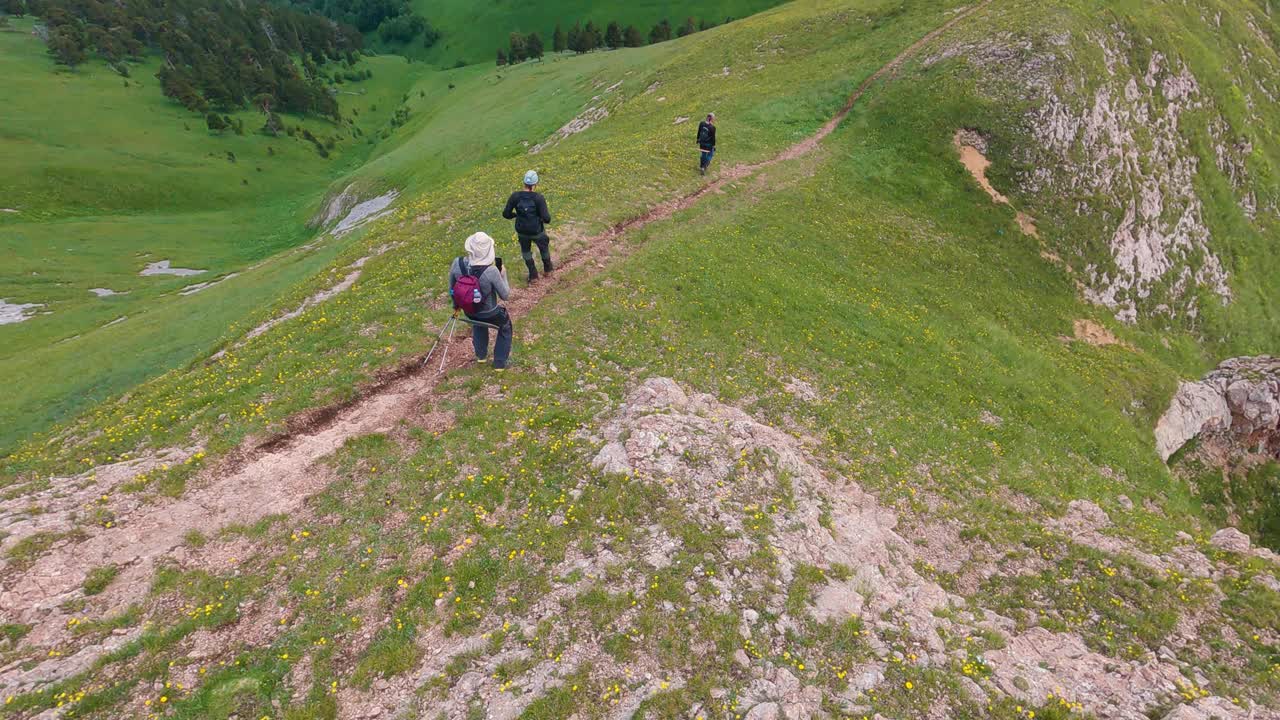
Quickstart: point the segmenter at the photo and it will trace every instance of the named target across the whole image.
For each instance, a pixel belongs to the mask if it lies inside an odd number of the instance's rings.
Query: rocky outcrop
[[[1049,234],[1044,240],[1077,274],[1083,296],[1127,324],[1154,317],[1197,318],[1204,302],[1227,304],[1232,301],[1231,264],[1218,237],[1225,229],[1206,208],[1205,176],[1219,176],[1231,187],[1243,223],[1256,223],[1276,213],[1274,193],[1249,167],[1255,141],[1224,110],[1230,99],[1214,95],[1211,76],[1217,69],[1198,65],[1173,47],[1162,50],[1150,39],[1114,25],[1070,33],[1053,29],[1037,37],[997,33],[952,45],[924,60],[925,67],[960,57],[979,72],[983,89],[991,96],[1027,103],[1019,143],[995,147],[1011,155],[1017,186],[1010,194],[1031,204],[1044,219],[1056,219],[1071,230]],[[1237,87],[1248,96],[1265,89],[1258,80],[1274,73],[1250,66]],[[1207,145],[1196,143],[1196,132],[1208,137]]]
[[[1111,79],[1093,90],[1084,102],[1050,91],[1030,122],[1038,147],[1049,156],[1040,168],[1055,167],[1063,172],[1034,172],[1026,182],[1031,191],[1066,192],[1091,199],[1078,211],[1118,218],[1107,244],[1111,262],[1086,265],[1086,299],[1114,310],[1119,320],[1135,322],[1143,305],[1156,313],[1196,316],[1196,287],[1208,289],[1226,303],[1232,299],[1226,270],[1212,249],[1211,235],[1194,182],[1201,162],[1181,130],[1183,115],[1212,108],[1188,66],[1154,51],[1145,67],[1130,67],[1124,37],[1099,40]]]
[[[1234,358],[1226,361],[1198,382],[1183,382],[1155,428],[1157,450],[1165,462],[1191,439],[1199,438],[1208,455],[1226,461],[1246,455],[1261,455],[1280,458],[1280,357],[1259,356]]]

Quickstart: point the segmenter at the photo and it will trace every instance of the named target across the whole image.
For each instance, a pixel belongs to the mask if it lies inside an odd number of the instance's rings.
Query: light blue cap
[[[528,170],[524,176],[524,184],[530,186],[537,185],[539,182],[539,178],[538,173],[534,170]]]

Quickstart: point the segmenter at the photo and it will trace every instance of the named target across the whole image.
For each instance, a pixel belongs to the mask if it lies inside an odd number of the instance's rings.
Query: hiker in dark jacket
[[[515,220],[515,228],[520,245],[522,257],[527,267],[529,283],[537,280],[538,274],[534,261],[531,246],[536,244],[540,252],[544,273],[550,273],[553,268],[549,251],[549,239],[545,231],[545,225],[550,224],[551,219],[545,199],[542,195],[534,190],[539,181],[537,171],[529,170],[524,177],[524,189],[511,194],[503,212],[503,218]]]
[[[714,124],[715,118],[714,113],[709,113],[704,121],[700,122],[697,133],[697,144],[701,152],[700,163],[700,172],[705,175],[714,155],[716,146],[716,128]]]
[[[507,366],[512,344],[513,328],[507,309],[498,303],[498,299],[507,300],[510,292],[505,270],[495,265],[494,240],[484,232],[477,232],[465,240],[466,255],[455,259],[450,268],[448,286],[452,291],[461,276],[470,275],[477,278],[482,300],[477,311],[467,313],[467,318],[497,327],[493,358],[494,369],[501,371]],[[472,325],[473,345],[478,362],[487,362],[490,328],[480,325]]]

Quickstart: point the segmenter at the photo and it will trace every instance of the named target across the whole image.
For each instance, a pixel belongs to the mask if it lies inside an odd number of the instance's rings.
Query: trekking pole
[[[458,319],[457,312],[451,318],[450,322],[448,339],[445,344],[440,366],[440,372],[443,372],[447,359],[447,354],[452,341]]]
[[[445,333],[455,323],[457,316],[457,311],[455,310],[452,316],[444,323],[439,331],[433,344],[427,355],[423,360],[422,367],[425,367],[430,360],[435,351],[439,345]]]
[[[499,326],[465,317],[461,317],[459,320],[472,326],[484,327],[496,331],[500,330]]]

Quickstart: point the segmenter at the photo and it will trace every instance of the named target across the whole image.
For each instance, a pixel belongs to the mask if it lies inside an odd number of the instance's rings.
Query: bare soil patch
[[[1095,321],[1086,319],[1080,319],[1073,322],[1074,339],[1094,346],[1103,347],[1117,345],[1132,348],[1128,344],[1116,337],[1111,331]]]

